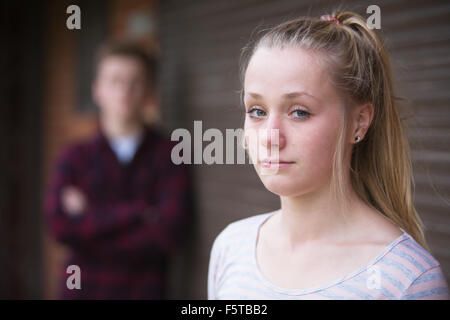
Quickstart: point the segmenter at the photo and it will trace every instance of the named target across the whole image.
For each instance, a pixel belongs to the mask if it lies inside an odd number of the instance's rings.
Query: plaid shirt
[[[101,131],[91,140],[69,146],[62,154],[56,164],[45,199],[45,215],[49,231],[58,241],[70,247],[72,255],[62,271],[60,297],[66,299],[163,299],[169,257],[175,251],[182,240],[186,223],[190,221],[188,206],[188,187],[189,173],[185,165],[173,165],[170,156],[174,143],[163,136],[153,128],[146,127],[143,138],[131,162],[125,165],[120,163]],[[87,206],[83,214],[73,217],[64,212],[61,203],[61,190],[68,185],[76,187],[87,197]],[[81,289],[67,289],[66,279],[71,275],[65,272],[68,265],[79,265],[81,272]]]

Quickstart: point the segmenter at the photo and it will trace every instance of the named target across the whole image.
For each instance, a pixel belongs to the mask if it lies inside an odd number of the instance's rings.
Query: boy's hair
[[[145,49],[140,45],[134,42],[128,41],[110,41],[101,45],[98,50],[96,56],[95,63],[95,67],[96,73],[101,62],[105,59],[112,56],[118,56],[127,57],[133,59],[142,63],[145,68],[145,71],[150,88],[154,89],[156,87],[157,75],[157,62],[156,57]]]

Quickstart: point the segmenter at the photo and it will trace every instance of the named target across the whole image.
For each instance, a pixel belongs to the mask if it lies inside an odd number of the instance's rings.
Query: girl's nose
[[[279,118],[274,116],[272,119],[268,119],[267,126],[266,128],[261,129],[260,139],[263,146],[269,149],[278,146],[279,150],[285,147],[286,141],[282,128],[282,124]]]

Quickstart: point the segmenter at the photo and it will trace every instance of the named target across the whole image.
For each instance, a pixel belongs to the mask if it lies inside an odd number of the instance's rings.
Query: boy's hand
[[[63,208],[68,215],[73,216],[78,216],[82,214],[86,207],[87,202],[84,194],[77,188],[72,186],[68,186],[63,189],[61,195],[62,199],[62,204]]]

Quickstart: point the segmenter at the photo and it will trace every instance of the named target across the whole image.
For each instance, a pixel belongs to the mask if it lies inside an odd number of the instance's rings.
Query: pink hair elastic
[[[319,18],[326,21],[332,21],[337,25],[341,25],[340,21],[334,16],[330,15],[323,15]]]

